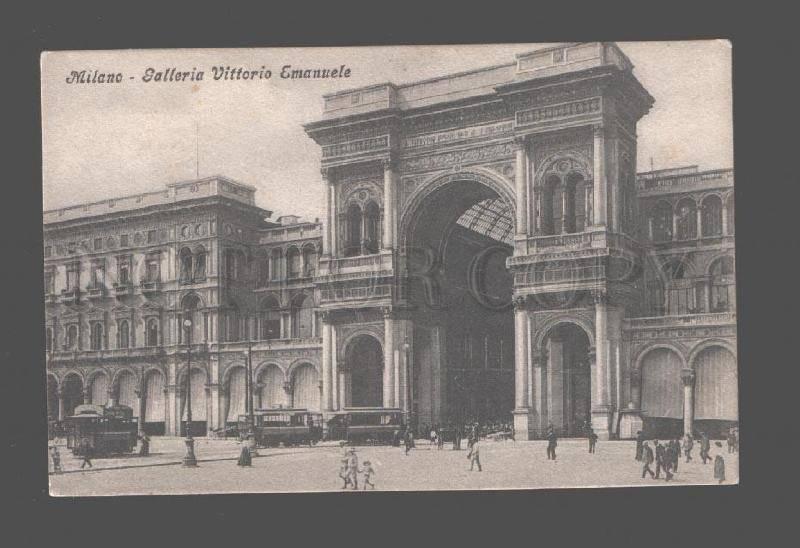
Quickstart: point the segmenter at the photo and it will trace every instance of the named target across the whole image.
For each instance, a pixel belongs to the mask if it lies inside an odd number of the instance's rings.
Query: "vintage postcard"
[[[522,489],[739,483],[739,450],[731,42],[617,42],[336,48],[78,51],[42,54],[45,359],[47,403],[50,494],[57,496],[274,492]]]

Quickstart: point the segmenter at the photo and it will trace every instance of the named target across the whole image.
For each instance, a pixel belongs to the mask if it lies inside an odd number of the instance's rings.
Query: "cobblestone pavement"
[[[406,457],[401,447],[357,447],[360,462],[370,459],[376,472],[374,480],[377,490],[407,490],[518,489],[655,485],[660,486],[714,484],[713,463],[702,464],[695,450],[691,463],[681,462],[673,481],[641,479],[641,464],[634,461],[634,442],[599,442],[596,454],[588,454],[586,440],[560,440],[558,448],[558,458],[556,462],[546,460],[546,442],[484,442],[481,454],[483,472],[470,472],[467,451],[438,450],[423,442]],[[200,465],[192,470],[179,466],[183,445],[180,439],[154,439],[152,446],[155,456],[147,458],[96,459],[94,470],[50,475],[51,494],[55,496],[76,496],[138,494],[183,494],[306,491],[340,491],[342,483],[338,476],[342,449],[333,445],[306,447],[261,449],[251,468],[239,468],[235,462],[240,446],[234,441],[197,440],[196,451]],[[726,484],[738,484],[738,454],[728,454],[726,448],[712,447],[711,456],[722,453],[726,466]],[[80,462],[70,456],[65,459],[69,470],[75,470]]]

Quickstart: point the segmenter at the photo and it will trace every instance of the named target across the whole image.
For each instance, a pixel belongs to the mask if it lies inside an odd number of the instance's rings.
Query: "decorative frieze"
[[[466,149],[426,156],[404,159],[400,163],[400,172],[406,172],[425,171],[467,165],[492,161],[502,158],[511,158],[514,153],[513,143],[509,141],[486,146]]]
[[[330,159],[339,157],[378,151],[389,149],[390,140],[388,134],[381,136],[353,141],[332,145],[326,145],[322,147],[322,155],[323,159]]]
[[[601,112],[601,97],[593,97],[593,98],[563,103],[555,105],[540,107],[517,112],[515,118],[515,124],[518,128],[552,120],[569,118],[593,114],[597,114]]]
[[[508,120],[500,122],[489,124],[456,129],[440,132],[408,137],[403,140],[403,148],[410,149],[422,147],[437,146],[445,145],[473,139],[484,139],[501,135],[507,134],[513,131],[513,121]]]

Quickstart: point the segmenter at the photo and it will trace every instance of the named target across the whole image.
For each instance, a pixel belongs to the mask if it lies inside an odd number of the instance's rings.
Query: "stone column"
[[[218,386],[218,399],[219,397],[218,413],[217,413],[219,425],[221,426],[225,426],[227,420],[228,404],[229,395],[227,387],[223,386]]]
[[[721,212],[722,235],[728,235],[728,221],[727,208],[723,201]]]
[[[553,425],[556,432],[560,434],[563,424],[563,341],[551,335],[548,344],[548,356],[546,384],[547,386],[547,415],[549,423]]]
[[[330,339],[331,339],[330,347],[331,363],[331,375],[330,398],[332,402],[331,406],[333,410],[338,410],[342,408],[344,400],[340,399],[340,380],[338,358],[337,335],[336,326],[331,323]]]
[[[395,212],[394,207],[394,198],[396,182],[392,159],[388,158],[383,160],[384,178],[384,218],[382,244],[383,249],[393,249],[394,245],[395,227],[394,216]]]
[[[330,255],[335,258],[338,254],[338,226],[337,228],[338,214],[336,200],[335,184],[332,177],[329,174],[329,186],[328,191],[330,195],[329,199],[330,209],[328,216],[330,251]]]
[[[605,131],[603,126],[598,124],[593,127],[593,156],[594,190],[593,194],[594,200],[593,208],[594,212],[594,224],[598,226],[607,226],[607,183],[605,153]]]
[[[136,396],[137,416],[137,431],[138,435],[142,435],[144,432],[144,422],[145,400],[145,394],[142,385],[135,392]],[[109,398],[109,402],[111,401]]]
[[[527,409],[527,387],[528,381],[527,376],[528,332],[528,320],[524,297],[515,297],[514,302],[515,336],[515,409],[520,410]]]
[[[332,365],[332,334],[330,313],[326,312],[321,312],[321,319],[323,323],[322,346],[322,379],[323,383],[322,392],[322,408],[323,412],[330,412],[332,409],[332,401],[331,390],[333,382]]]
[[[599,439],[608,440],[610,433],[610,414],[608,376],[609,356],[607,311],[608,297],[604,291],[596,291],[593,296],[595,303],[595,366],[592,378],[593,397],[591,406],[592,426]]]
[[[395,321],[391,310],[387,309],[384,312],[384,359],[383,382],[383,407],[395,407],[394,394],[394,384],[396,381],[394,374],[395,370],[394,365],[394,339]]]
[[[527,138],[523,136],[514,138],[515,156],[515,178],[516,200],[516,235],[527,235]]]
[[[702,208],[698,206],[696,209],[696,237],[699,238],[702,236]]]
[[[91,402],[91,391],[90,387],[86,386],[83,388],[82,397],[82,404],[86,404]]]
[[[58,406],[58,420],[63,422],[65,413],[64,412],[64,393],[60,388],[57,392]]]
[[[108,407],[116,407],[117,403],[117,397],[116,399],[117,394],[113,388],[109,388],[107,392],[107,403]]]
[[[331,198],[329,178],[330,169],[326,168],[322,168],[320,171],[322,179],[324,191],[325,215],[324,225],[322,231],[322,242],[323,256],[330,256],[331,252],[331,240],[330,235],[332,219],[330,218],[331,208]],[[270,258],[267,259],[269,262]]]
[[[532,372],[533,376],[532,383],[532,400],[533,412],[535,416],[535,422],[536,436],[541,436],[544,432],[547,425],[547,395],[545,391],[547,384],[547,370],[548,354],[544,350],[535,354],[532,366]]]
[[[693,433],[694,407],[693,391],[695,379],[695,372],[692,368],[681,369],[681,376],[684,392],[683,412],[684,434]]]

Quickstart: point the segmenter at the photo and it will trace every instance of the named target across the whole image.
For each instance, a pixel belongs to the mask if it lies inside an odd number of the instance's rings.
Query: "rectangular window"
[[[152,254],[147,256],[146,269],[146,278],[147,282],[156,282],[160,281],[160,256],[157,254]]]
[[[103,287],[105,280],[105,266],[104,262],[97,262],[93,264],[92,275],[92,283],[93,287]]]
[[[95,238],[94,241],[94,250],[96,251],[101,250],[102,246],[102,238]]]
[[[44,289],[46,295],[50,295],[54,293],[54,287],[55,275],[53,271],[46,271],[44,275]]]
[[[120,246],[123,247],[128,247],[129,245],[128,234],[124,234],[120,236]]]
[[[66,272],[67,282],[66,286],[68,290],[76,290],[79,288],[80,268],[80,263],[72,263],[67,266]]]
[[[154,243],[156,240],[156,231],[154,230],[149,230],[147,233],[147,242],[150,243]]]
[[[123,285],[128,285],[131,281],[130,274],[130,270],[131,260],[129,256],[121,256],[117,258],[117,270],[118,284]]]
[[[52,253],[52,246],[46,246],[44,249],[44,257],[47,258],[51,257]]]

